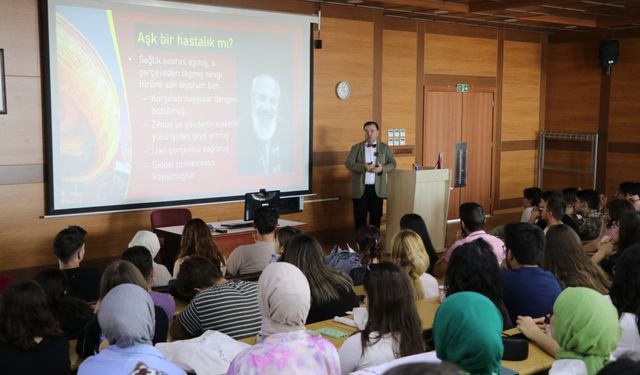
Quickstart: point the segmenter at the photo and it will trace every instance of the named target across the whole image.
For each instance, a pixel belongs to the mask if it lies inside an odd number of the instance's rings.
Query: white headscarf
[[[280,262],[268,265],[261,274],[258,283],[258,292],[259,306],[262,316],[262,322],[261,333],[263,337],[278,333],[303,329],[311,306],[311,295],[308,281],[302,272],[295,266],[289,263]]]
[[[136,343],[151,344],[154,333],[155,325],[155,316],[154,305],[149,293],[138,285],[132,284],[120,284],[109,291],[100,303],[98,314],[98,322],[103,333],[108,340],[110,344],[115,344],[123,348],[128,347]]]
[[[128,246],[130,247],[137,246],[142,246],[148,249],[151,253],[152,259],[154,259],[158,253],[161,246],[158,238],[156,234],[150,231],[144,230],[140,230],[135,234],[133,238],[130,242]]]

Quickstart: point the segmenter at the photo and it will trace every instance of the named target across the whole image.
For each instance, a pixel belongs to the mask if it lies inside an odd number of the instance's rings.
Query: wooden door
[[[483,206],[486,212],[491,212],[492,161],[493,117],[493,92],[470,92],[462,94],[462,141],[467,143],[467,176],[466,187],[460,188],[460,202],[475,202]]]
[[[423,143],[423,156],[422,164],[426,167],[433,167],[436,163],[440,152],[444,153],[444,162],[442,168],[447,168],[454,171],[455,161],[455,144],[460,141],[462,134],[462,96],[454,91],[432,91],[425,88],[424,93],[424,117],[425,127]],[[448,218],[457,217],[458,207],[460,203],[459,194],[450,194],[449,211]]]
[[[435,166],[439,152],[444,152],[444,159],[443,168],[449,168],[452,172],[452,187],[449,204],[448,219],[458,218],[458,208],[461,203],[472,201],[482,205],[487,213],[491,212],[492,157],[493,118],[493,99],[494,93],[490,91],[481,91],[464,93],[458,93],[450,88],[430,88],[424,87],[424,111],[423,166]],[[456,143],[465,142],[467,147],[466,183],[465,187],[455,188],[456,165],[455,161],[456,153]]]

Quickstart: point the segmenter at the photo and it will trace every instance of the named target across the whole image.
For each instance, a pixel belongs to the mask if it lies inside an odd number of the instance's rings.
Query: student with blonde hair
[[[430,298],[439,296],[438,284],[436,279],[426,272],[429,267],[429,260],[421,238],[416,232],[406,229],[401,231],[393,237],[392,246],[392,261],[400,266],[408,275],[412,281],[414,289],[414,295],[416,299]]]

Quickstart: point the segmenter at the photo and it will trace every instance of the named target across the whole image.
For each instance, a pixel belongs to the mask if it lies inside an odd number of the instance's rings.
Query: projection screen
[[[262,189],[281,190],[283,196],[301,195],[311,192],[312,76],[312,16],[236,9],[165,1],[74,1],[50,0],[42,3],[44,83],[48,147],[48,214],[53,215],[240,200],[246,192]]]

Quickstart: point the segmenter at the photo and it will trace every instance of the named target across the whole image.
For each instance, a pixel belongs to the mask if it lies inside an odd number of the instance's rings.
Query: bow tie
[[[366,147],[372,147],[374,148],[378,145],[376,144],[367,144]]]

